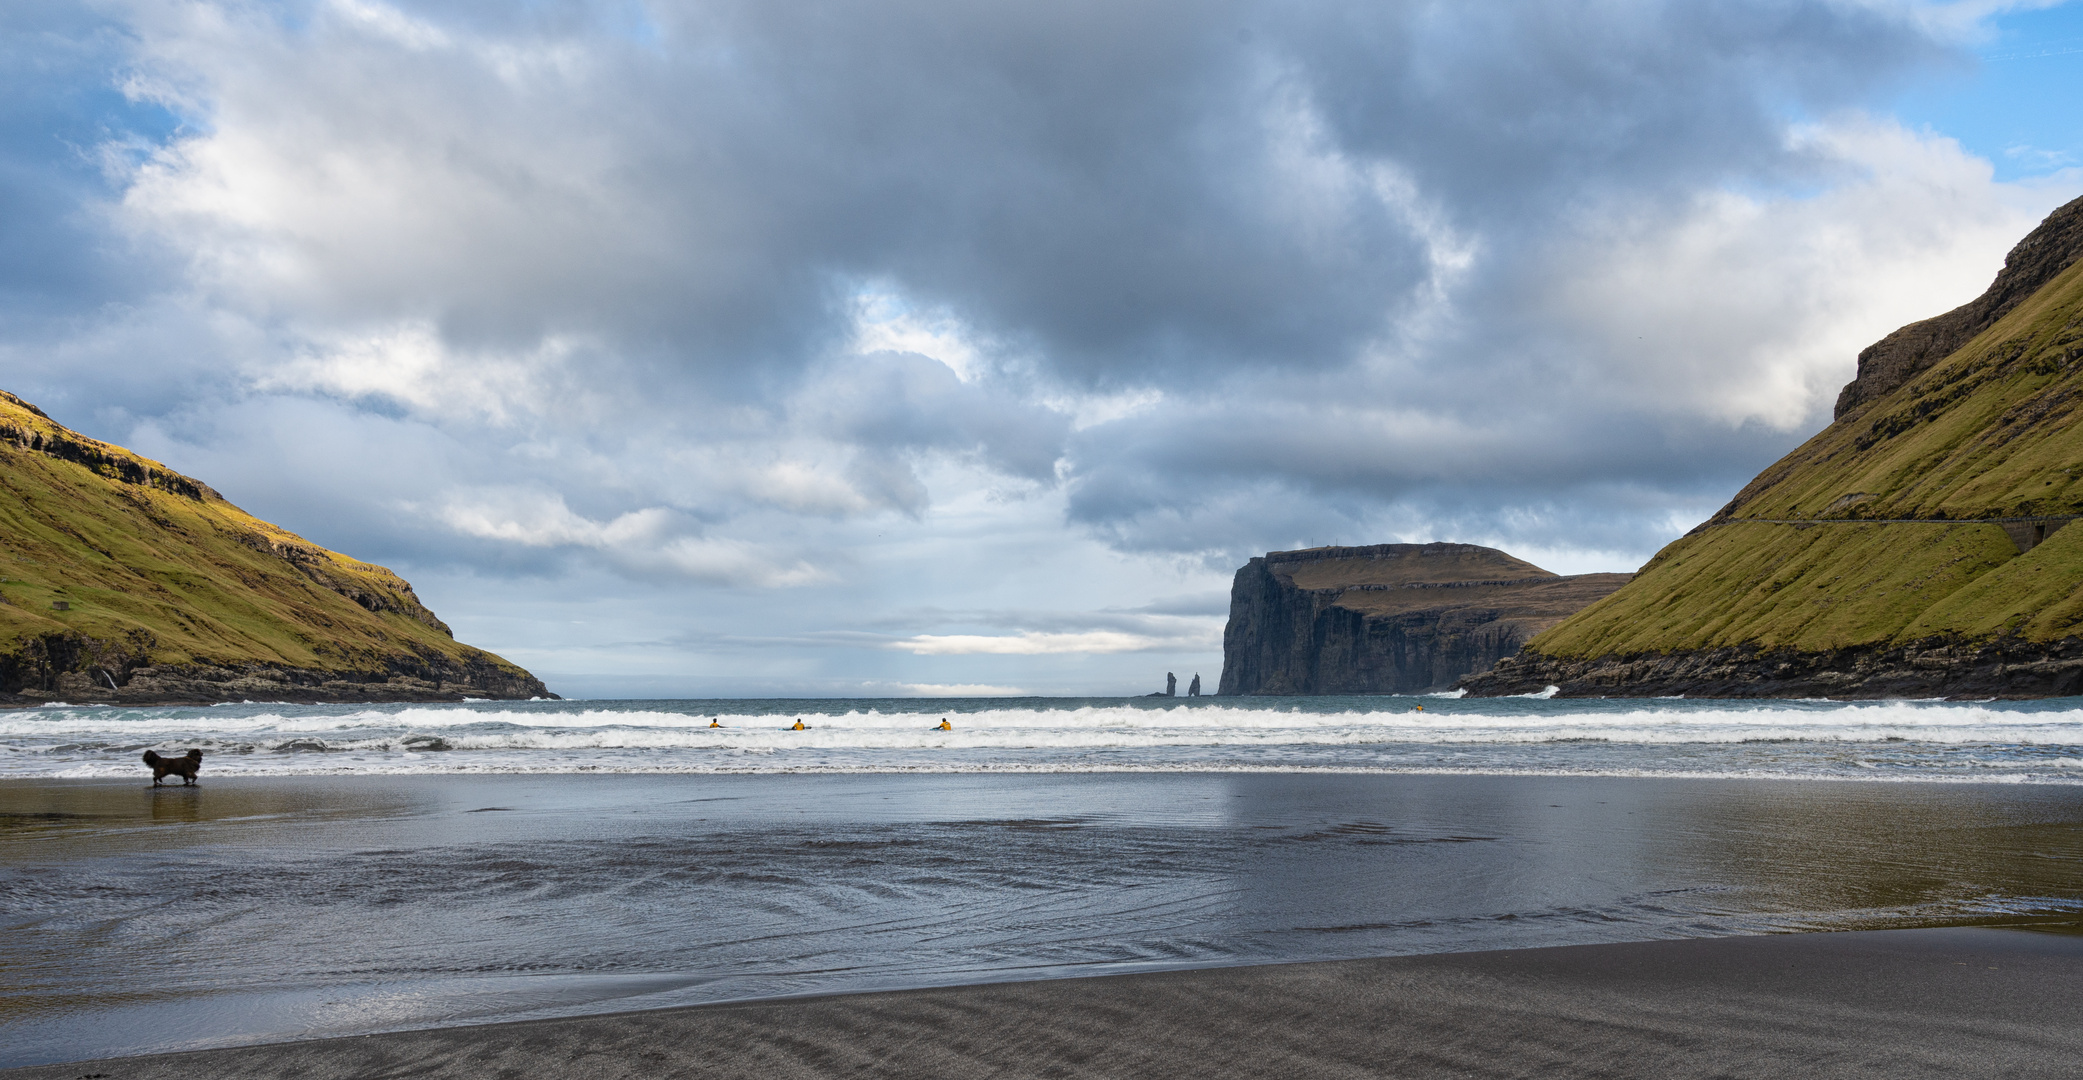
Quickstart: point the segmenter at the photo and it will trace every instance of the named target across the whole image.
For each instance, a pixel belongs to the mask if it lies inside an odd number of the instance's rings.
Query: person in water
[[[717,718],[712,717],[711,723],[707,726],[711,728],[719,728],[723,727]]]
[[[950,723],[946,718],[942,718],[937,726],[935,730],[944,731],[951,731],[952,727]]]
[[[806,730],[806,727],[800,718],[797,718],[792,726],[789,730],[797,731]]]

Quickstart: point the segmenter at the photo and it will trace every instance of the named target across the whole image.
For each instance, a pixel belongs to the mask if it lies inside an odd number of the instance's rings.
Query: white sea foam
[[[610,773],[640,775],[808,775],[967,774],[1048,775],[1077,774],[1262,774],[1563,777],[1751,781],[1822,780],[1871,783],[2024,784],[2083,786],[2083,777],[2040,771],[1898,775],[1876,771],[1831,774],[1798,767],[1740,769],[1504,766],[1481,767],[1308,765],[1222,762],[1120,764],[1052,762],[829,763],[788,761],[777,764],[606,759],[585,763],[482,757],[456,763],[376,757],[359,760],[302,760],[255,768],[227,767],[222,771],[236,776],[288,776],[565,775],[575,773]],[[135,778],[137,769],[96,762],[34,775],[65,779]]]
[[[2075,778],[2083,757],[2083,711],[2073,703],[1853,703],[1449,699],[1437,697],[1182,703],[1068,703],[1058,706],[979,700],[842,707],[824,703],[631,703],[607,707],[585,703],[347,708],[250,705],[229,709],[36,709],[0,715],[0,775],[92,776],[133,774],[142,748],[196,745],[210,753],[210,773],[561,771],[1043,770],[1292,769],[1562,771],[1607,775],[1855,775],[1863,771],[1898,778],[2019,776]],[[942,715],[953,721],[953,731],[936,730]],[[799,716],[808,730],[788,730]]]
[[[1771,739],[1839,739],[1916,738],[1921,740],[2083,743],[2083,709],[2026,713],[1978,704],[1930,705],[1892,702],[1839,705],[1823,709],[1713,708],[1678,710],[1649,706],[1513,715],[1482,711],[1454,711],[1436,702],[1423,712],[1412,709],[1325,712],[1212,706],[1168,708],[982,709],[948,714],[957,723],[950,733],[932,729],[940,717],[929,712],[851,711],[836,715],[802,712],[808,731],[787,730],[797,714],[690,713],[636,708],[557,711],[458,710],[424,707],[328,714],[285,709],[237,717],[200,713],[111,715],[35,710],[0,715],[0,740],[87,736],[132,741],[204,736],[333,735],[352,740],[357,733],[426,732],[480,746],[666,745],[712,747],[722,745],[828,746],[999,745],[1133,745],[1184,740],[1341,742],[1418,741],[1534,742],[1562,738],[1594,738],[1629,742],[1714,742]]]

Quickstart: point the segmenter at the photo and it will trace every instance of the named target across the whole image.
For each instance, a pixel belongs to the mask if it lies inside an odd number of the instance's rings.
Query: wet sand
[[[69,779],[0,784],[0,1067],[744,1002],[1190,969],[1814,931],[2070,922],[2083,919],[2083,787],[1591,778],[1290,775],[860,775],[828,776],[492,776],[213,778],[197,789]]]
[[[9,1080],[200,1078],[521,1077],[829,1077],[833,1076],[1294,1077],[1602,1076],[1606,1077],[2073,1076],[2083,1056],[2083,936],[1982,927],[1683,940],[1213,969],[778,1000],[375,1035],[0,1071]]]

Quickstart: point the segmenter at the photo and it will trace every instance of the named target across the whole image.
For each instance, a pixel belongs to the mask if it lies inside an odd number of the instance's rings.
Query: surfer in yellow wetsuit
[[[723,727],[717,718],[713,718],[709,726],[711,728],[719,728]]]
[[[799,717],[789,730],[797,731],[806,730],[806,727]]]
[[[944,731],[952,731],[952,726],[946,718],[942,718],[940,722],[935,730]]]

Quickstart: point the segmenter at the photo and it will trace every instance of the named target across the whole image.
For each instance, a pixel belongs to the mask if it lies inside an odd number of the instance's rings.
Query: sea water
[[[2083,917],[2083,702],[1838,704],[1369,697],[1320,699],[552,702],[380,707],[48,708],[0,714],[0,1065],[770,996],[1189,967],[1712,935],[1963,924],[2060,925]],[[202,783],[152,788],[140,754],[203,747]]]
[[[641,772],[645,773],[1281,771],[1938,780],[2064,783],[2083,781],[2083,698],[2024,702],[1872,702],[1494,698],[1431,697],[568,701],[486,702],[455,705],[299,706],[253,703],[187,708],[54,707],[0,713],[0,776],[87,777],[135,775],[141,750],[204,749],[208,775]]]

